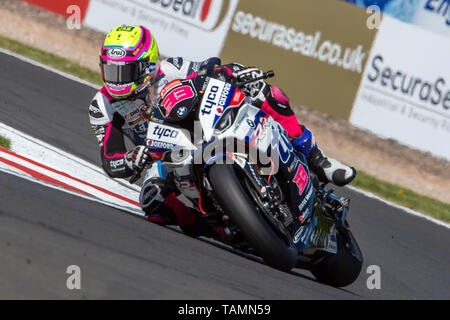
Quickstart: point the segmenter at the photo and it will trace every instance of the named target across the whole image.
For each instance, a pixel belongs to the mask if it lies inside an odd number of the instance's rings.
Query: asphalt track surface
[[[417,299],[450,299],[450,230],[343,188],[339,193],[351,197],[352,204],[348,219],[365,257],[363,270],[358,280],[346,289],[337,289],[318,283],[308,271],[297,269],[290,273],[285,273],[269,268],[259,261],[207,241],[190,238],[173,230],[154,225],[120,211],[0,172],[0,298],[72,298],[76,299],[119,298],[162,299]],[[0,53],[0,121],[95,164],[100,165],[96,139],[90,132],[87,113],[90,100],[96,90]],[[80,265],[82,290],[69,291],[66,287],[66,270],[69,265]],[[370,264],[381,268],[381,290],[368,290],[366,283],[369,276],[365,271]]]

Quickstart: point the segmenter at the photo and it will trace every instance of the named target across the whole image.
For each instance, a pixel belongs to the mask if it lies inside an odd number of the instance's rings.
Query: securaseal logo
[[[314,34],[307,34],[290,27],[266,20],[260,17],[254,16],[250,13],[240,11],[236,13],[231,29],[235,32],[245,35],[263,42],[269,43],[282,49],[307,56],[342,68],[360,73],[362,72],[365,60],[367,55],[363,50],[363,46],[360,45],[355,48],[345,48],[338,43],[334,43],[328,40],[324,41],[321,39],[323,34],[319,31]]]
[[[223,16],[222,12],[224,8],[224,0],[151,0],[147,0],[154,9],[158,10],[162,13],[164,13],[188,23],[210,30],[217,26],[221,17]]]
[[[450,88],[443,77],[438,77],[432,80],[422,78],[409,72],[391,67],[385,63],[383,56],[377,55],[371,60],[370,69],[367,75],[369,81],[382,87],[390,90],[394,93],[398,93],[414,101],[424,103],[431,107],[436,111],[445,111],[447,114],[450,110]]]

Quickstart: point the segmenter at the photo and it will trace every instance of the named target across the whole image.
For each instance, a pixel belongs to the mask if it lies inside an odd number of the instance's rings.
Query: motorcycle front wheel
[[[265,220],[257,208],[257,204],[250,198],[244,186],[238,178],[232,164],[214,164],[208,172],[209,180],[215,192],[215,198],[225,212],[237,226],[245,238],[248,242],[264,260],[270,266],[286,272],[292,269],[296,264],[298,257],[298,250],[291,244],[289,245],[278,236]]]

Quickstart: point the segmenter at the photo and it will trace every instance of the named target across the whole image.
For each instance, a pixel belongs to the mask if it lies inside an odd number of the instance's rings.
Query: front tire
[[[249,243],[264,260],[269,265],[275,268],[286,272],[292,269],[296,265],[298,254],[297,250],[292,243],[288,245],[281,239],[276,234],[270,227],[259,212],[255,203],[250,199],[238,178],[234,170],[233,165],[221,164],[214,164],[209,171],[209,180],[215,192],[216,199],[225,212],[229,215],[234,223],[238,226],[244,237]]]

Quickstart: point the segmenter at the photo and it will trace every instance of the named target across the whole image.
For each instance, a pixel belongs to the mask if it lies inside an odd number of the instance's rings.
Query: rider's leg
[[[300,136],[303,132],[301,127],[297,120],[295,115],[291,107],[289,99],[283,92],[280,88],[267,85],[264,89],[264,100],[262,104],[261,109],[272,117],[276,121],[281,124],[283,128],[287,131],[289,137],[296,137]]]
[[[197,216],[192,209],[186,206],[183,202],[179,200],[177,196],[179,192],[176,187],[171,175],[166,173],[160,162],[155,162],[151,168],[147,172],[146,179],[140,193],[140,204],[142,209],[145,213],[149,221],[162,225],[178,225],[186,233],[195,237],[205,235],[203,236],[214,237],[218,234],[223,237],[223,228],[210,228],[201,216]]]
[[[313,135],[306,127],[302,127],[303,131],[302,135],[292,141],[294,148],[304,154],[308,161],[308,165],[312,171],[318,175],[319,180],[326,183],[330,182],[338,186],[343,186],[351,182],[356,177],[356,171],[354,167],[349,167],[334,159],[326,157],[324,153],[318,148]]]
[[[196,218],[195,214],[178,199],[176,195],[177,191],[173,181],[163,168],[160,162],[155,162],[147,172],[146,179],[140,193],[140,204],[142,209],[145,213],[149,221],[164,225],[184,225],[189,226],[195,224]]]
[[[291,107],[289,99],[280,88],[268,86],[265,93],[265,101],[260,108],[271,116],[285,128],[296,150],[303,153],[307,159],[310,167],[318,176],[322,182],[331,182],[336,185],[341,186],[345,185],[352,181],[356,175],[356,171],[353,167],[349,167],[334,159],[326,157],[322,151],[318,148],[313,135],[309,130],[299,124]]]

